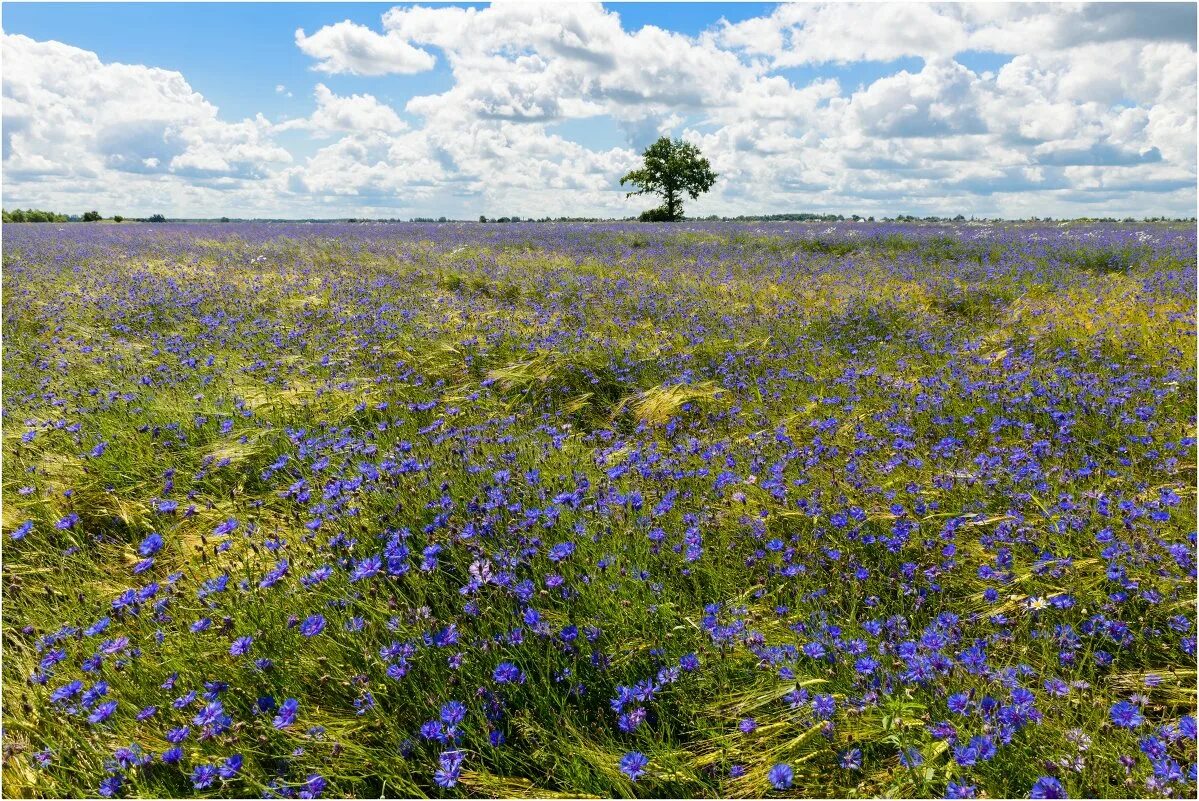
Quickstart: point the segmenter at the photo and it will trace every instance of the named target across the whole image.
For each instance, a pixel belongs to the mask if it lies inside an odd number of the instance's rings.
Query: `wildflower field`
[[[954,225],[688,223],[676,225],[7,225],[3,233],[3,700],[5,797],[649,796],[1194,797],[1196,790],[1195,229],[1164,224]]]

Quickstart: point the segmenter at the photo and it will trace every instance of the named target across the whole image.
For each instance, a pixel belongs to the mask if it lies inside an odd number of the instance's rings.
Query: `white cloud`
[[[331,73],[347,73],[364,75],[409,74],[426,71],[433,68],[436,62],[431,54],[413,47],[396,36],[380,36],[366,27],[347,21],[324,27],[309,37],[298,28],[295,35],[296,44],[303,53],[319,60],[316,69]]]
[[[366,94],[344,97],[336,95],[323,84],[317,84],[314,92],[317,108],[309,118],[289,121],[276,126],[276,130],[307,129],[319,135],[328,136],[338,132],[353,132],[364,133],[371,132],[398,133],[409,127],[392,108],[379,102],[375,97]]]
[[[771,57],[775,68],[834,62],[843,63],[865,60],[889,61],[906,56],[934,57],[951,55],[965,47],[967,34],[952,8],[910,3],[853,4],[845,3],[825,4],[790,3],[779,5],[769,18],[758,18],[735,24],[726,23],[716,38],[725,46]]]
[[[849,108],[851,114],[866,135],[879,138],[942,136],[966,133],[986,133],[987,127],[979,112],[980,79],[970,71],[952,60],[935,59],[927,63],[921,72],[913,74],[904,70],[893,76],[880,79],[864,90],[853,95]]]
[[[93,53],[56,42],[38,42],[21,35],[3,35],[4,165],[6,196],[76,195],[109,197],[114,203],[126,202],[148,183],[171,177],[185,182],[226,178],[240,185],[264,176],[273,166],[290,162],[290,153],[269,140],[269,123],[260,116],[232,124],[218,118],[218,109],[194,91],[180,73],[137,65],[105,64]]]
[[[346,20],[295,37],[319,71],[349,75],[315,87],[310,114],[274,126],[261,117],[228,122],[177,73],[134,65],[104,64],[94,54],[57,43],[4,36],[4,189],[23,197],[91,192],[227,211],[231,202],[293,215],[631,214],[646,206],[646,198],[626,200],[618,178],[637,163],[637,151],[664,132],[698,143],[722,177],[712,193],[687,208],[693,214],[821,209],[880,214],[907,211],[1058,215],[1116,208],[1121,213],[1190,213],[1194,204],[1196,122],[1194,8],[1173,6],[1140,13],[1120,5],[786,4],[763,16],[689,36],[652,26],[626,28],[618,12],[593,4],[504,3],[482,8],[404,6],[385,12],[378,30]],[[449,89],[383,102],[396,88],[386,76],[445,69]],[[914,57],[924,64],[864,81],[823,67]],[[992,74],[972,71],[966,51],[1001,53],[1009,60]],[[307,132],[323,145],[296,159],[278,143],[295,141],[288,132]],[[801,66],[818,76],[799,82],[789,69]]]

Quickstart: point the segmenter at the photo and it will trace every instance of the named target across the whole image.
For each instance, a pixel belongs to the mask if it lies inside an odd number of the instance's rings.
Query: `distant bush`
[[[675,219],[673,215],[664,207],[652,208],[641,213],[638,218],[640,222],[669,222]]]
[[[82,215],[82,221],[87,222],[91,222],[100,221],[102,218],[98,211],[93,210],[86,212]]]
[[[164,215],[160,214],[154,214],[144,220],[147,222],[156,223],[161,223],[168,222]]]
[[[114,222],[119,222],[117,223],[123,222],[124,218],[122,215],[114,215],[113,218],[112,218]]]

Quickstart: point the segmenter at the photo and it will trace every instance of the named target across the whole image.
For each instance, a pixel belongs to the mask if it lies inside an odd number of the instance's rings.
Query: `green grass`
[[[325,777],[327,796],[943,796],[952,781],[990,797],[1025,797],[1039,777],[1057,775],[1071,796],[1193,795],[1193,780],[1147,785],[1156,768],[1137,743],[1195,710],[1195,359],[1194,236],[1162,229],[1136,250],[1062,233],[862,230],[850,237],[729,227],[532,228],[492,242],[464,226],[460,240],[420,241],[402,226],[381,237],[199,226],[169,237],[66,242],[6,235],[4,283],[4,784],[7,797],[91,797],[106,776],[121,774],[123,796],[250,796],[299,790],[309,774]],[[689,653],[702,665],[659,687],[635,731],[622,731],[608,701]],[[119,711],[101,725],[48,700],[57,686],[104,679]],[[402,529],[412,552],[405,575],[351,581],[350,570]],[[220,680],[230,728],[206,740],[192,721],[203,702],[172,708],[172,699]],[[936,648],[950,667],[913,679],[902,653],[946,612],[957,616]],[[976,707],[985,695],[1007,705],[1015,685],[1032,690],[1038,717],[1007,730]],[[450,698],[465,702],[469,715],[454,746],[422,740],[419,730]],[[238,753],[246,760],[238,777],[194,790],[191,770]],[[979,734],[1011,736],[992,758],[963,766],[952,748]],[[254,705],[263,696],[300,701],[296,725],[279,731]],[[415,645],[403,678],[389,677],[378,649],[393,641]],[[1143,693],[1144,727],[1114,726],[1109,707]],[[113,612],[114,598],[155,581],[159,591],[137,614]],[[455,747],[465,756],[455,787],[435,784],[439,752]],[[191,724],[180,767],[161,762],[169,729]],[[139,543],[154,530],[166,540],[152,567],[135,576]],[[743,627],[724,643],[705,630],[706,605]],[[155,758],[145,766],[113,768],[114,751],[134,743]],[[837,709],[826,724],[793,691],[833,696]],[[630,750],[650,758],[646,774],[634,783],[619,768]],[[795,771],[789,791],[772,789],[766,773],[782,761]],[[986,671],[968,671],[961,654],[977,641],[986,645]],[[1183,770],[1196,761],[1193,738],[1167,744]],[[523,684],[497,684],[491,672],[505,660],[521,669]],[[320,612],[328,622],[321,635],[301,637],[294,623]],[[83,669],[102,642],[128,637],[96,670]],[[879,665],[871,676],[855,672],[854,638]],[[950,693],[971,693],[972,714],[956,717],[946,706]],[[470,586],[481,562],[512,581]],[[459,643],[439,648],[425,640],[453,623]],[[329,579],[308,587],[299,580],[323,564],[334,568]],[[436,571],[421,570],[421,549],[441,545]],[[270,588],[258,583],[283,558],[291,569]],[[198,588],[228,574],[228,590],[199,599]],[[1046,691],[1049,678],[1076,684],[1062,698]],[[239,636],[254,637],[248,657],[228,651]],[[906,541],[886,547],[898,523],[913,525]],[[569,540],[575,553],[555,563],[550,548]],[[80,631],[107,615],[109,629],[92,637]],[[795,652],[815,641],[835,660]],[[955,744],[936,731],[948,719],[959,728]],[[917,749],[923,764],[902,767],[902,750]],[[240,526],[224,539],[213,528],[232,517]],[[1129,629],[1124,643],[1107,635],[1112,620]],[[860,769],[841,766],[848,750],[861,750]],[[1055,639],[1058,626],[1072,626],[1077,643]],[[55,647],[65,658],[53,667],[38,664]],[[569,646],[557,634],[573,624],[580,634]],[[535,608],[546,633],[523,619]],[[1068,594],[1071,606],[1040,605]],[[366,691],[376,706],[358,715]]]

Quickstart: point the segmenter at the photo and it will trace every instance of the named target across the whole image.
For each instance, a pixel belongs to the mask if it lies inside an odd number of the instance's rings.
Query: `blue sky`
[[[991,6],[715,3],[425,5],[345,3],[4,4],[4,203],[74,208],[83,203],[136,214],[165,209],[174,215],[402,216],[565,213],[625,216],[646,205],[644,199],[625,200],[617,181],[657,135],[683,136],[701,146],[723,178],[690,212],[726,214],[815,210],[848,213],[970,213],[1014,216],[1193,213],[1195,202],[1194,5]],[[68,83],[52,80],[56,72],[86,79]]]

